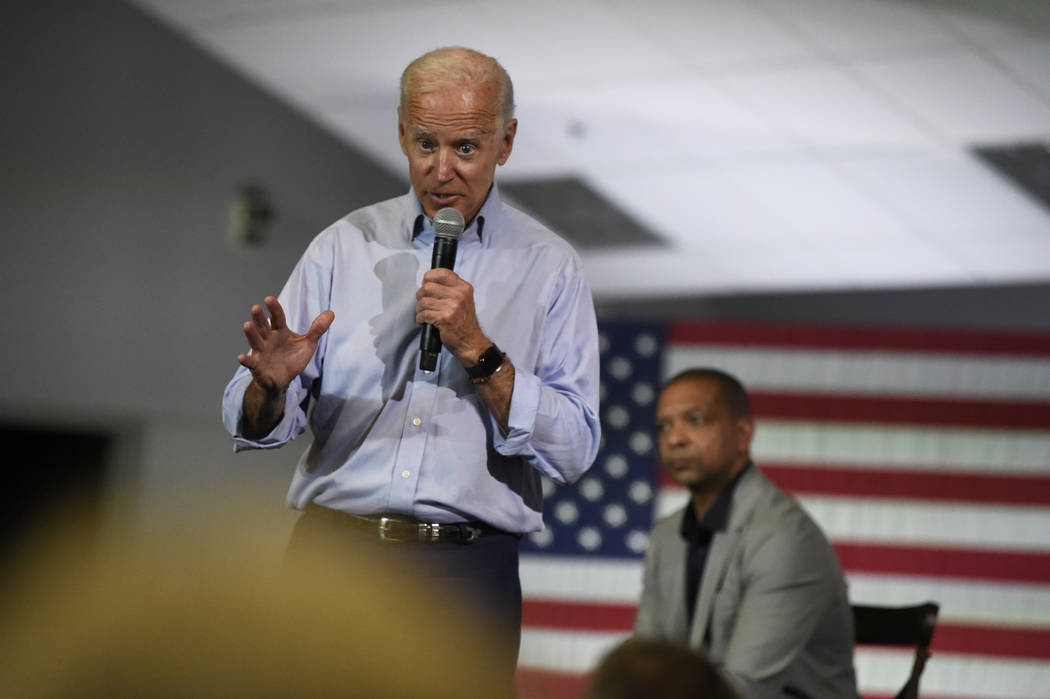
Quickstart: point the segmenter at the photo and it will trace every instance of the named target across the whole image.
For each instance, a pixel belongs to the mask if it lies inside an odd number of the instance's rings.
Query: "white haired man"
[[[497,637],[509,674],[513,675],[520,635],[521,603],[517,547],[522,534],[542,529],[541,473],[562,484],[576,480],[593,461],[599,443],[597,330],[591,295],[572,247],[537,222],[501,202],[494,171],[510,157],[517,128],[511,80],[496,60],[469,49],[446,47],[411,62],[402,75],[397,130],[413,187],[408,194],[354,211],[321,233],[310,245],[279,296],[253,307],[244,331],[252,352],[238,356],[241,366],[224,393],[224,422],[238,449],[279,447],[309,427],[315,439],[298,464],[288,495],[289,506],[304,510],[291,539],[290,553],[321,532],[345,532],[357,545],[374,547],[412,566],[422,585],[443,589],[451,601],[465,603]],[[430,269],[434,215],[446,206],[458,210],[466,221],[454,269]],[[420,324],[437,327],[444,349],[432,374],[418,369]]]

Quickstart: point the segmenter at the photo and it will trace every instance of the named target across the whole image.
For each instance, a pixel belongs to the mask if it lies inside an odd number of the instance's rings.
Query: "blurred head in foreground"
[[[108,696],[307,696],[454,697],[495,695],[481,642],[465,624],[448,622],[457,611],[429,598],[425,581],[407,579],[357,555],[317,548],[317,558],[300,560],[294,569],[282,567],[257,555],[265,538],[283,535],[269,527],[231,517],[229,521],[212,522],[196,531],[182,526],[178,536],[148,541],[148,550],[119,541],[88,547],[77,535],[76,518],[61,518],[36,539],[35,554],[18,560],[16,579],[5,584],[0,611],[0,670],[5,694],[22,698]],[[462,634],[449,635],[449,628],[462,628]]]
[[[605,656],[592,676],[582,699],[739,699],[702,653],[677,643],[647,639],[630,638],[616,647]]]

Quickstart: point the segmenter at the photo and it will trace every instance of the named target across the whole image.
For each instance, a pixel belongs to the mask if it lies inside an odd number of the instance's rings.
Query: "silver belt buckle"
[[[404,540],[391,533],[392,526],[396,523],[395,520],[385,516],[380,516],[378,524],[378,534],[380,541],[388,543],[402,543]]]
[[[468,525],[464,525],[464,527],[468,533],[468,537],[466,538],[465,543],[472,543],[480,537],[481,533],[481,528]]]

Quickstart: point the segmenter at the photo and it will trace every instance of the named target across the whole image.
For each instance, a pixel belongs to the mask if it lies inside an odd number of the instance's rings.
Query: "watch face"
[[[480,378],[490,376],[503,363],[503,354],[494,343],[480,356],[477,365],[466,369],[468,374],[471,378]]]
[[[479,362],[484,364],[487,367],[492,367],[499,363],[502,357],[498,349],[493,345],[479,358]]]

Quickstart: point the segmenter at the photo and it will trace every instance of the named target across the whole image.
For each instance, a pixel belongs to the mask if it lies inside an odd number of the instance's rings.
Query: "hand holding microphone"
[[[459,240],[465,227],[463,215],[457,210],[451,207],[444,207],[434,216],[433,225],[435,236],[431,269],[445,268],[451,270],[454,265]],[[423,329],[420,342],[420,369],[428,373],[436,368],[437,359],[442,347],[442,340],[438,328],[430,323],[425,323]],[[425,295],[422,289],[417,294],[417,320],[429,309],[425,308],[423,302]],[[473,301],[471,296],[471,311]]]

